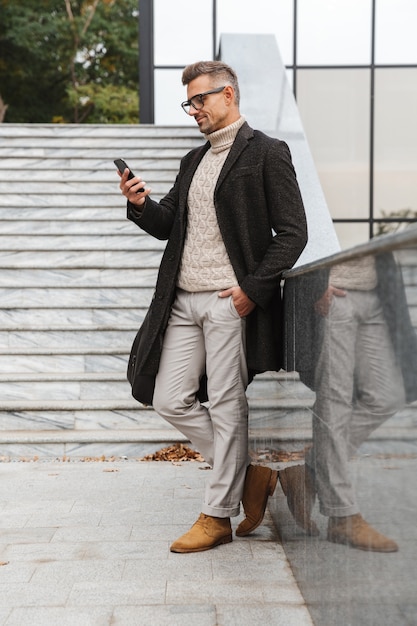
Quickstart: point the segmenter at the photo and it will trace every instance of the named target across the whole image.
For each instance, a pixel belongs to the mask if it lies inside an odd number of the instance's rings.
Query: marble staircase
[[[126,126],[24,125],[0,124],[0,417],[0,457],[65,457],[138,456],[184,438],[149,409],[132,399],[125,374],[129,348],[150,300],[164,243],[149,237],[125,218],[125,201],[120,193],[113,159],[122,156],[136,172],[143,173],[156,198],[162,196],[172,184],[181,158],[188,149],[202,142],[198,130],[184,127]],[[259,442],[273,441],[278,413],[284,438],[292,439],[291,422],[295,413],[299,414],[303,428],[308,432],[308,409],[312,400],[308,393],[302,401],[291,393],[291,386],[298,383],[282,374],[259,377],[249,388],[252,436]]]

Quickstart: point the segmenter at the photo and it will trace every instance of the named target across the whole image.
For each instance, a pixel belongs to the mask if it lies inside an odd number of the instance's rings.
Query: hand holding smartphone
[[[128,181],[135,177],[135,175],[132,171],[131,169],[123,159],[119,158],[114,160],[114,162],[117,168],[122,175],[123,173],[126,168],[129,169]],[[145,191],[145,189],[144,188],[140,188],[136,193],[141,193]]]

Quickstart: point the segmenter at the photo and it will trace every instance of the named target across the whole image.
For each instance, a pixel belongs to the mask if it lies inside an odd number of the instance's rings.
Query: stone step
[[[98,203],[104,207],[116,207],[125,206],[121,192],[117,193],[117,179],[114,184],[110,183],[105,187],[101,185],[96,185],[97,191],[94,192],[92,186],[89,187],[89,193],[84,194],[81,190],[77,193],[70,193],[70,184],[65,191],[64,184],[59,186],[59,192],[54,185],[44,186],[44,190],[40,184],[38,193],[26,193],[21,192],[21,188],[16,189],[16,185],[8,185],[9,193],[0,193],[0,207],[4,207],[9,208],[14,206],[17,212],[21,207],[32,208],[52,206],[57,208],[76,207],[76,206],[97,208]],[[153,193],[153,197],[157,198],[163,195],[168,190],[166,185],[157,182],[152,185],[146,181],[152,189]],[[1,187],[5,184],[2,180]]]
[[[37,157],[18,157],[20,171],[25,171],[25,181],[56,181],[58,176],[60,180],[95,181],[103,181],[107,183],[112,180],[118,180],[115,166],[113,162],[114,156],[102,160],[95,157],[72,160],[67,157],[56,158],[54,154],[47,159],[48,166],[46,170],[44,161]],[[169,154],[173,156],[144,158],[142,154],[138,160],[138,152],[132,153],[130,158],[125,160],[135,173],[140,174],[141,172],[152,173],[156,180],[172,180],[177,173],[180,160],[184,153],[178,154],[171,150]],[[0,160],[0,178],[6,180],[16,179],[16,158],[6,156]]]
[[[67,307],[72,308],[76,307],[119,308],[126,306],[131,309],[133,303],[138,307],[143,308],[150,304],[154,289],[148,288],[89,288],[63,288],[36,288],[14,289],[0,288],[0,299],[3,308],[48,308],[55,305],[63,308]]]
[[[131,390],[124,371],[60,373],[53,372],[47,373],[0,373],[0,396],[3,402],[10,401],[25,401],[90,400],[107,398],[113,400],[131,400]],[[315,396],[309,390],[305,390],[300,382],[297,383],[297,392],[295,383],[287,383],[283,379],[279,384],[276,380],[265,378],[257,378],[249,387],[247,393],[250,404],[258,409],[268,409],[277,402],[284,403],[285,407],[299,407],[300,397],[310,405]]]
[[[89,268],[118,268],[123,270],[127,268],[155,268],[162,254],[162,250],[150,249],[145,250],[141,249],[136,251],[128,250],[107,250],[103,249],[89,250],[45,250],[39,249],[27,251],[23,250],[11,250],[5,251],[0,249],[0,268],[7,268]]]
[[[33,168],[45,169],[45,160],[49,163],[49,159],[56,159],[59,151],[59,160],[64,168],[87,169],[106,169],[114,174],[114,159],[121,157],[133,168],[133,164],[137,165],[135,170],[140,171],[140,164],[142,160],[152,160],[156,163],[164,163],[165,159],[179,161],[190,148],[190,141],[187,148],[173,141],[171,147],[157,147],[150,142],[147,146],[139,147],[137,139],[129,148],[122,148],[119,142],[108,143],[104,147],[98,144],[92,145],[85,143],[78,146],[70,147],[63,145],[62,141],[55,146],[50,146],[47,142],[43,144],[22,146],[10,146],[0,143],[0,157],[3,167],[15,171],[16,160],[25,159],[31,159]],[[195,146],[200,145],[202,141],[196,141]]]
[[[70,413],[84,411],[94,412],[99,411],[138,411],[143,410],[143,406],[130,396],[119,398],[112,398],[104,399],[100,398],[75,400],[62,398],[55,399],[29,399],[5,400],[0,407],[0,415],[7,413],[13,414],[31,412],[41,414],[44,420],[51,419],[47,416],[55,412]],[[270,398],[248,400],[252,411],[265,411],[269,413],[273,411],[275,420],[279,412],[287,413],[296,410],[306,411],[312,407],[312,399],[298,399],[285,398],[281,399]],[[4,428],[4,418],[2,417],[0,430]]]
[[[27,235],[0,235],[0,250],[5,251],[26,251],[39,250],[43,251],[54,250],[70,251],[75,250],[80,251],[87,250],[91,251],[118,250],[128,250],[141,252],[143,250],[163,250],[167,242],[157,240],[142,232],[137,228],[130,233],[113,235],[96,235],[87,233],[79,234],[75,237],[71,233],[64,235],[57,236],[47,235],[39,235],[35,236]]]
[[[128,350],[130,346],[125,345],[120,349],[115,349],[111,346],[105,349],[83,352],[77,348],[69,349],[45,350],[41,348],[28,350],[0,350],[0,373],[9,373],[42,372],[46,373],[57,372],[65,373],[70,372],[86,372],[105,371],[126,372],[128,359]]]
[[[147,124],[125,124],[121,125],[117,124],[109,124],[81,125],[73,124],[57,125],[41,123],[22,123],[18,124],[4,124],[0,129],[0,137],[4,137],[10,140],[20,137],[29,138],[34,142],[41,138],[52,138],[57,137],[61,138],[82,137],[87,139],[89,143],[92,143],[100,137],[113,137],[117,139],[129,139],[133,137],[166,137],[171,139],[185,137],[200,136],[198,129],[194,126],[170,126]]]
[[[78,287],[87,288],[91,287],[100,288],[124,288],[128,287],[137,288],[154,288],[158,271],[157,267],[151,269],[140,267],[136,269],[126,267],[123,271],[119,269],[87,269],[83,268],[66,270],[45,268],[41,269],[17,268],[19,269],[2,268],[0,275],[0,288],[31,288],[35,285],[37,289],[60,287],[74,288]]]
[[[0,436],[1,454],[17,455],[28,452],[49,456],[70,451],[77,455],[100,452],[134,454],[150,445],[155,446],[184,439],[173,427],[134,400],[125,374],[131,344],[152,298],[158,268],[165,243],[152,238],[127,220],[125,200],[120,192],[114,158],[123,157],[148,183],[155,199],[162,197],[173,184],[180,160],[191,147],[204,141],[198,129],[181,127],[41,125],[0,125],[0,363]],[[22,189],[22,171],[25,184]]]
[[[94,168],[92,163],[85,159],[82,166],[68,168],[68,159],[48,159],[48,169],[36,167],[32,159],[19,159],[19,167],[21,172],[24,168],[24,177],[25,185],[30,185],[32,190],[33,185],[54,186],[58,183],[87,184],[106,185],[107,189],[111,184],[118,185],[118,174],[112,160],[99,163]],[[167,184],[171,184],[178,170],[179,159],[143,159],[139,160],[136,158],[129,161],[129,165],[135,173],[142,176],[146,175],[152,183],[157,181]],[[16,169],[8,169],[3,159],[0,169],[0,178],[15,185]]]
[[[0,137],[3,145],[18,147],[28,147],[28,138],[30,138],[30,146],[64,147],[68,146],[83,147],[101,147],[105,149],[117,145],[122,149],[134,149],[137,155],[141,150],[143,146],[159,146],[163,148],[170,145],[179,146],[187,150],[192,144],[200,145],[204,140],[198,129],[192,126],[182,126],[126,125],[111,126],[84,125],[84,127],[67,125],[61,129],[56,127],[35,124],[18,126],[17,124],[6,124],[0,130]]]
[[[72,202],[77,202],[77,196],[79,200],[78,204],[93,205],[102,204],[106,206],[112,205],[116,206],[120,205],[125,206],[125,201],[119,189],[119,177],[115,173],[113,182],[110,171],[106,181],[92,181],[88,179],[81,181],[68,181],[62,180],[58,177],[48,182],[30,181],[30,194],[22,192],[16,189],[16,181],[2,180],[2,191],[0,195],[2,206],[6,206],[9,198],[15,194],[19,197],[26,196],[27,202],[20,206],[31,206],[33,198],[37,199],[44,198],[38,205],[42,206],[48,203],[48,196],[52,195],[57,206],[62,204],[67,205]],[[151,185],[153,192],[161,194],[172,181],[172,176],[167,176],[162,180],[153,180]],[[7,206],[17,206],[15,201]],[[27,188],[26,180],[24,187]]]
[[[165,429],[149,428],[138,431],[130,429],[106,430],[93,430],[77,431],[73,430],[59,431],[10,431],[1,436],[1,461],[20,459],[27,461],[34,459],[45,459],[58,458],[63,461],[80,459],[85,461],[117,458],[140,459],[163,447],[179,443],[187,443],[186,438],[175,429]]]
[[[85,207],[81,206],[73,208],[67,207],[64,209],[51,206],[49,207],[40,207],[32,208],[20,207],[18,211],[14,208],[4,207],[0,207],[0,221],[12,221],[18,223],[32,221],[34,224],[39,221],[50,222],[67,222],[69,226],[73,222],[119,222],[126,222],[126,206],[122,203],[112,207]]]
[[[144,151],[151,149],[161,151],[172,149],[179,150],[189,150],[192,145],[201,145],[203,139],[200,134],[190,133],[179,135],[165,133],[161,135],[156,134],[143,135],[139,133],[126,137],[110,137],[105,134],[94,138],[83,136],[31,137],[31,143],[28,147],[26,137],[8,136],[6,147],[4,139],[0,150],[14,149],[42,149],[46,151],[43,156],[47,155],[49,151],[55,150],[59,149],[59,155],[69,149],[81,151],[85,158],[90,158],[91,151],[96,152],[99,148],[101,156],[109,154],[114,159],[125,154],[125,151],[133,150],[136,158]],[[117,148],[122,151],[120,154],[113,151]],[[140,139],[140,146],[137,145]]]
[[[131,330],[138,329],[144,317],[147,307],[115,308],[107,309],[87,308],[70,308],[62,309],[52,303],[50,308],[21,308],[0,309],[0,330],[9,330],[27,329],[40,330],[66,330],[76,328],[95,327],[100,331],[106,329],[118,329]]]
[[[23,235],[38,236],[52,235],[57,236],[70,235],[74,236],[85,235],[131,235],[137,232],[138,236],[143,236],[139,229],[131,222],[127,220],[124,214],[123,219],[106,221],[97,219],[91,220],[75,221],[74,219],[68,220],[40,220],[28,219],[24,220],[10,219],[0,219],[0,236],[4,237],[8,235],[19,236]]]
[[[176,443],[188,443],[185,437],[174,428],[158,428],[155,424],[154,428],[133,429],[73,430],[69,429],[29,431],[24,430],[0,432],[1,452],[1,460],[15,459],[48,458],[59,457],[63,460],[77,459],[94,460],[116,457],[135,458],[143,458],[146,454],[150,454],[162,447]],[[254,449],[301,450],[311,441],[311,429],[307,426],[303,428],[274,428],[269,433],[263,429],[250,429],[249,438]],[[391,453],[395,449],[396,441],[400,446],[400,453],[404,452],[404,442],[414,447],[417,440],[417,429],[403,433],[401,429],[395,427],[389,428],[382,427],[370,435],[366,445],[371,445],[375,441],[379,443],[388,441]]]
[[[40,346],[48,350],[59,350],[64,353],[69,348],[71,349],[75,347],[78,351],[91,353],[98,349],[106,350],[110,346],[122,348],[132,344],[136,330],[102,330],[98,331],[94,327],[87,330],[81,329],[51,331],[22,330],[12,331],[0,331],[0,349],[3,354],[8,350],[24,350],[30,353],[32,347],[36,349]]]

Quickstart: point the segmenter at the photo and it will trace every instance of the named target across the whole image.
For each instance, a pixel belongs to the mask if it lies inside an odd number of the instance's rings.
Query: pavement
[[[312,626],[313,622],[291,568],[270,513],[267,511],[264,522],[250,538],[234,538],[232,543],[204,552],[192,554],[175,554],[168,551],[172,541],[188,530],[200,513],[207,470],[204,464],[197,462],[178,463],[130,460],[36,460],[0,462],[0,626],[147,626],[197,624],[201,626],[244,626],[249,625]],[[235,518],[232,525],[235,529],[241,518]]]
[[[307,537],[295,525],[284,498],[280,497],[279,492],[269,499],[269,512],[276,523],[284,549],[315,626],[417,626],[417,446],[415,441],[399,441],[365,442],[350,465],[351,477],[354,485],[361,514],[375,529],[396,541],[399,547],[398,552],[388,553],[369,552],[327,542],[327,518],[320,514],[317,501],[312,516],[321,531],[319,537]]]

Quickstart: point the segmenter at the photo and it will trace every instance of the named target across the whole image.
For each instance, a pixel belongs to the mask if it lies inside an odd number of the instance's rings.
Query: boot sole
[[[205,547],[192,548],[186,549],[188,548],[178,548],[174,549],[170,548],[170,551],[176,553],[191,553],[209,550],[218,546],[226,544],[231,543],[233,539],[231,534],[220,539],[216,542],[210,545]]]
[[[269,480],[268,489],[266,493],[265,497],[261,511],[262,511],[260,518],[257,522],[248,529],[243,531],[236,530],[236,536],[241,537],[247,536],[259,527],[263,520],[265,513],[268,497],[273,496],[278,480],[279,473],[275,470],[271,470],[271,475]]]

